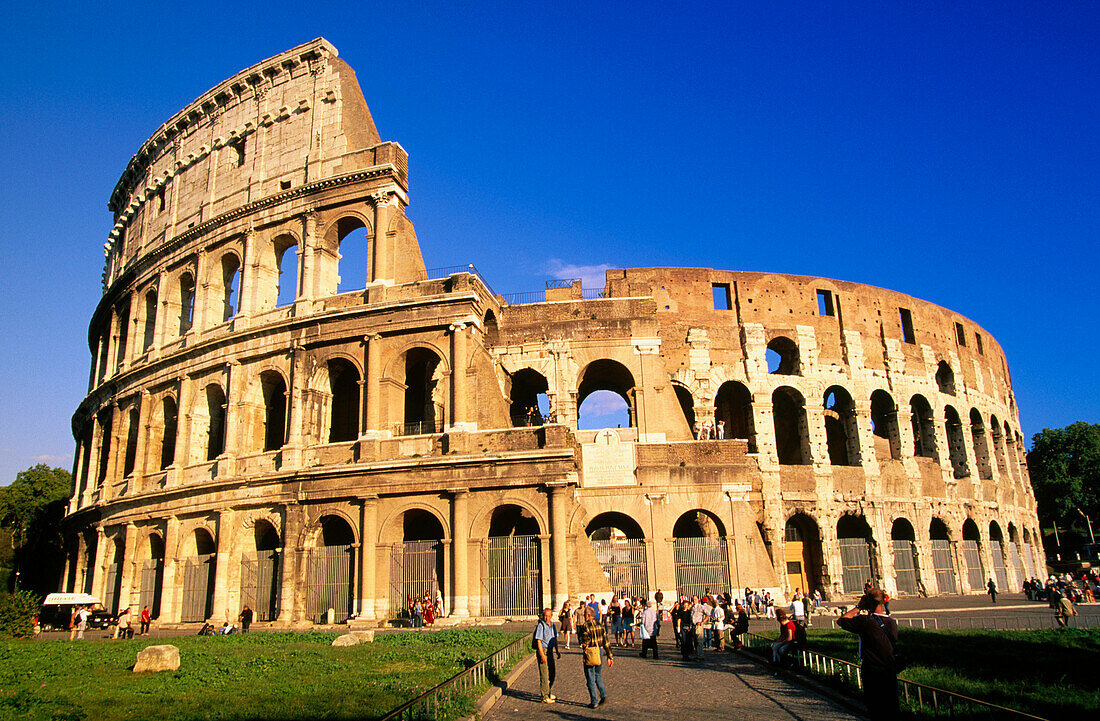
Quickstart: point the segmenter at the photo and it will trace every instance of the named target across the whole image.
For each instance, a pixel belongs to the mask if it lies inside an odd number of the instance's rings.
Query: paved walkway
[[[802,687],[772,676],[768,670],[734,653],[704,652],[705,661],[692,664],[683,664],[673,642],[661,643],[659,661],[640,659],[637,649],[615,649],[615,666],[603,669],[603,677],[608,693],[608,703],[593,710],[588,707],[589,698],[583,675],[580,653],[575,645],[572,650],[563,649],[553,690],[558,699],[555,704],[540,703],[538,665],[532,664],[496,704],[486,717],[487,721],[572,721],[576,719],[622,719],[626,721],[673,721],[684,718],[718,720],[733,716],[747,721],[785,719],[812,720],[861,719],[848,710]]]

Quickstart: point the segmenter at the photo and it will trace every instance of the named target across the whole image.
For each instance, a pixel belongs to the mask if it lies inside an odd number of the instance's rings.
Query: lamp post
[[[1087,515],[1086,515],[1080,507],[1076,508],[1077,512],[1085,518],[1087,525],[1089,533],[1090,539],[1090,544],[1095,544],[1095,540],[1092,529],[1091,525],[1091,521]]]

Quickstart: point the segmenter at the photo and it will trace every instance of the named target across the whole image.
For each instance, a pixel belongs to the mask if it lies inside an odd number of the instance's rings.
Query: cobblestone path
[[[553,691],[558,700],[553,704],[540,703],[538,665],[532,664],[496,704],[486,717],[487,721],[505,721],[595,719],[621,719],[625,721],[676,721],[683,719],[714,721],[730,718],[753,721],[784,719],[861,719],[848,710],[801,687],[772,676],[768,670],[736,654],[704,651],[705,661],[684,664],[673,643],[661,643],[659,661],[640,659],[637,649],[615,649],[615,666],[602,671],[609,702],[591,710],[578,649],[563,650]]]

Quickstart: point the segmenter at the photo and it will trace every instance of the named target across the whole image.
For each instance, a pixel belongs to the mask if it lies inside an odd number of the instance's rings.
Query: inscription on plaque
[[[594,444],[582,444],[582,487],[636,485],[636,466],[634,442],[623,442],[617,432],[611,428],[597,433]]]

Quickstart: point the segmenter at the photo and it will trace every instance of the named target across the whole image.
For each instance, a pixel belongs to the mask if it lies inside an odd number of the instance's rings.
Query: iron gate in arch
[[[159,618],[162,587],[163,587],[163,560],[144,560],[141,571],[141,579],[138,606],[142,608],[148,606],[151,618]]]
[[[729,570],[727,549],[724,539],[716,537],[689,537],[674,539],[674,562],[678,593],[690,597],[694,595],[702,597],[708,588],[714,593],[723,592],[729,589]]]
[[[215,560],[216,554],[205,554],[188,558],[184,561],[184,578],[182,598],[181,622],[197,622],[206,621],[213,613],[213,602],[212,593],[214,584]]]
[[[427,592],[433,601],[437,591],[442,591],[442,584],[444,564],[444,550],[442,540],[424,540],[422,541],[406,541],[401,544],[395,544],[391,553],[390,594],[390,615],[396,618],[404,614],[408,607],[410,599],[415,596],[422,596]]]
[[[967,578],[969,586],[973,590],[982,590],[985,586],[984,569],[981,562],[979,545],[977,541],[971,540],[963,540],[962,545],[963,553],[967,569]]]
[[[990,549],[992,557],[994,573],[998,590],[1003,593],[1007,590],[1007,572],[1002,542],[994,540],[990,542]]]
[[[253,611],[255,621],[266,622],[276,620],[278,613],[278,605],[279,553],[273,550],[243,553],[241,568],[241,605],[248,604]]]
[[[917,595],[919,591],[919,583],[917,567],[917,560],[915,542],[908,540],[892,540],[896,581],[899,595]]]
[[[1032,552],[1032,548],[1030,543],[1023,543],[1023,558],[1027,577],[1032,579],[1035,575]]]
[[[1018,545],[1011,541],[1007,543],[1008,554],[1015,572],[1017,582],[1022,584],[1024,569],[1023,564]],[[1011,590],[1006,587],[1005,591]]]
[[[644,598],[648,596],[647,552],[644,539],[611,539],[603,540],[589,539],[603,572],[613,592],[623,597],[639,596]]]
[[[956,576],[952,556],[951,541],[943,539],[933,539],[931,543],[933,567],[939,593],[957,593]]]
[[[488,615],[499,616],[538,615],[542,607],[542,569],[539,537],[531,535],[518,536],[490,537],[483,547],[482,565],[483,590],[488,599]]]
[[[316,623],[325,622],[328,609],[334,609],[336,623],[343,623],[351,614],[351,597],[353,586],[352,582],[354,567],[354,546],[350,544],[314,547],[309,549],[307,557],[307,579],[306,612],[309,619]]]
[[[121,584],[121,564],[116,562],[108,564],[106,571],[103,602],[104,608],[113,614],[117,614],[119,610],[117,606]]]
[[[869,542],[863,538],[839,538],[842,566],[842,584],[844,593],[853,594],[862,592],[865,581],[873,578],[871,562],[871,548]]]

